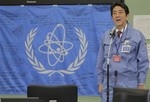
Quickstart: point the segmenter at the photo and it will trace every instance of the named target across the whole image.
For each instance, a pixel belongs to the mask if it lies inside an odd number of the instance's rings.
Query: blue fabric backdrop
[[[113,26],[111,18],[109,9],[109,5],[49,5],[45,6],[39,5],[41,6],[0,6],[0,94],[26,94],[26,89],[28,85],[33,84],[55,85],[66,84],[76,84],[78,87],[79,95],[98,95],[97,83],[96,68],[96,63],[99,44],[99,39],[105,31]]]

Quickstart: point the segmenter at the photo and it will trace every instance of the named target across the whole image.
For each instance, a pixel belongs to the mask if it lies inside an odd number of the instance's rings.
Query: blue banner
[[[98,51],[99,43],[99,39],[105,31],[113,26],[111,18],[109,9],[109,5],[49,5],[45,6],[39,5],[41,6],[0,6],[0,94],[26,94],[26,90],[28,85],[34,84],[49,85],[55,85],[76,84],[78,87],[78,91],[79,95],[98,95],[98,91],[96,71],[96,63]]]

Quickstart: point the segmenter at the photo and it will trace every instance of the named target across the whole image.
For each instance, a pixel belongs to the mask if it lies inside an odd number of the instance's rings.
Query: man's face
[[[126,23],[126,22],[128,19],[128,14],[127,16],[123,8],[119,7],[121,6],[117,6],[113,8],[112,17],[113,20],[116,26],[121,29],[121,28],[125,27]]]

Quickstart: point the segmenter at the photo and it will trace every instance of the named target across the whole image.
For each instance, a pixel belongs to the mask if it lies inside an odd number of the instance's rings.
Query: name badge
[[[113,57],[113,61],[116,62],[120,62],[121,60],[121,56],[117,55],[114,55]]]
[[[131,49],[131,46],[129,45],[123,45],[121,51],[121,52],[125,53],[129,53]]]

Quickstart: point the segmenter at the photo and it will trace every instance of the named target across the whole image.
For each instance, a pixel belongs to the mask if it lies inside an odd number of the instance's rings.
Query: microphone
[[[114,73],[115,75],[116,78],[118,74],[118,71],[116,69]]]
[[[115,77],[115,87],[117,82],[118,71],[116,69],[114,73]]]
[[[114,33],[117,27],[115,25],[110,32],[111,37],[114,38],[115,37],[115,33]]]

